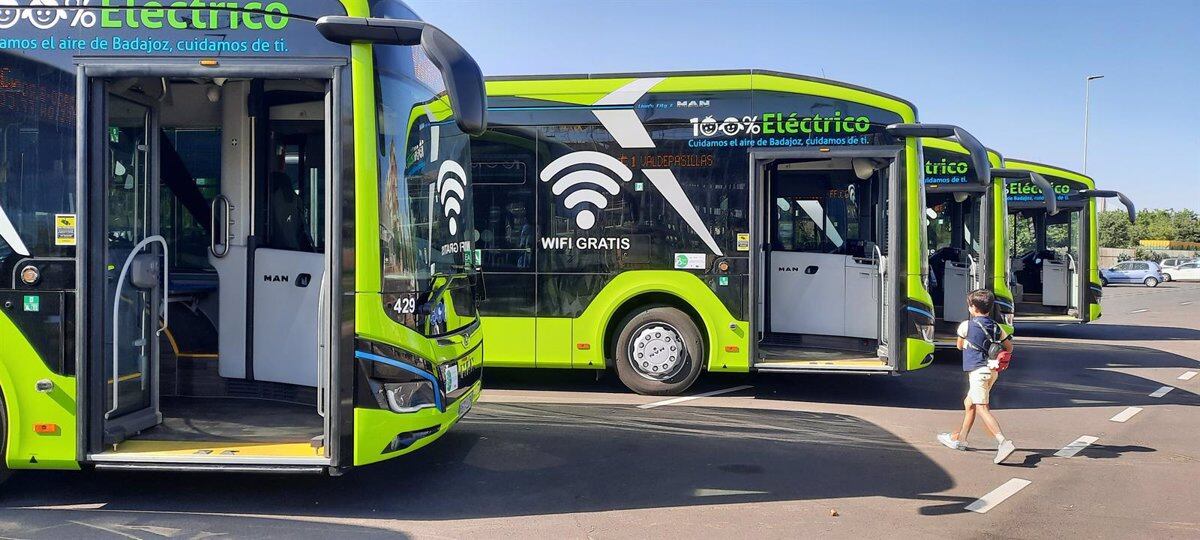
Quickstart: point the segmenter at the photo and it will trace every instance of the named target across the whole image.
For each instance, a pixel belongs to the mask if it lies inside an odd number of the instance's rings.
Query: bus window
[[[74,74],[38,63],[14,59],[8,62],[7,58],[0,71],[0,207],[9,223],[0,222],[0,228],[10,228],[31,255],[37,257],[72,257],[75,243],[55,239],[54,214],[75,214],[75,181],[76,175]],[[21,251],[0,236],[0,275],[11,276],[13,266],[22,256],[15,252]]]
[[[478,233],[476,246],[480,254],[480,267],[485,273],[481,282],[479,310],[483,314],[499,313],[532,316],[536,314],[535,248],[536,215],[535,211],[536,157],[532,137],[515,131],[511,133],[492,131],[472,142],[473,156],[487,155],[487,160],[472,160],[473,196],[475,200],[475,223]]]
[[[160,191],[160,221],[162,234],[168,241],[171,271],[204,271],[213,270],[207,258],[210,241],[209,218],[211,200],[220,193],[221,179],[221,128],[164,128],[163,133],[161,175],[164,189]]]
[[[532,148],[517,144],[507,144],[497,141],[480,142],[476,145],[487,145],[484,149],[489,157],[488,161],[474,161],[472,166],[477,212],[475,223],[479,232],[477,247],[481,252],[481,266],[491,272],[528,272],[533,270],[534,225],[533,198],[535,156]]]

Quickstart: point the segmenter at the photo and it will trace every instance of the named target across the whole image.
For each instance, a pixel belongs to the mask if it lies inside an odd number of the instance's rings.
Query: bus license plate
[[[459,370],[457,364],[454,364],[446,367],[444,376],[445,392],[450,393],[458,389],[459,385]]]

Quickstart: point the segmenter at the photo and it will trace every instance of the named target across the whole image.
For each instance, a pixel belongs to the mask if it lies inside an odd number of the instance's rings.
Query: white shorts
[[[968,373],[969,387],[967,398],[974,404],[989,404],[990,392],[999,374],[985,366],[976,369]]]

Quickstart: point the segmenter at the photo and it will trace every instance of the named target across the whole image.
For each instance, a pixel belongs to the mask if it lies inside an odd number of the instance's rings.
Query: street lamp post
[[[1083,136],[1083,162],[1082,171],[1085,176],[1087,173],[1088,142],[1089,123],[1090,117],[1089,113],[1090,99],[1090,85],[1093,80],[1101,79],[1105,75],[1090,75],[1085,78],[1085,112]],[[1104,211],[1104,203],[1103,199],[1097,199],[1100,206],[1100,211]]]

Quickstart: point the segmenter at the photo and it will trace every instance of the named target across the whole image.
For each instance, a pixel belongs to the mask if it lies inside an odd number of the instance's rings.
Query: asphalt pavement
[[[964,453],[940,446],[934,436],[959,424],[965,381],[956,357],[947,354],[927,369],[901,376],[761,375],[705,375],[685,400],[639,396],[625,391],[614,376],[590,372],[487,370],[484,399],[461,424],[437,443],[406,458],[354,470],[341,477],[92,472],[18,474],[0,488],[0,538],[204,538],[214,536],[267,538],[394,537],[440,538],[859,537],[874,535],[962,538],[1129,537],[1200,538],[1200,374],[1200,339],[1200,283],[1165,283],[1156,288],[1117,286],[1105,288],[1103,319],[1087,325],[1018,325],[1014,367],[1002,374],[993,393],[993,409],[1019,450],[1003,465],[992,464],[995,443],[978,424]]]

